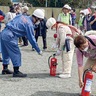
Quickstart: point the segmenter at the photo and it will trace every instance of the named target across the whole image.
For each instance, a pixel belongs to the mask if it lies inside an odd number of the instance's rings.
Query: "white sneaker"
[[[71,76],[71,74],[66,73],[64,74],[65,73],[59,75],[60,78],[70,78]]]

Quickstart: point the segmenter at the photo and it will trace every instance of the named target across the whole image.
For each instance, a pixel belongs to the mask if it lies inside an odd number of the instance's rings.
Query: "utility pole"
[[[46,1],[46,5],[45,5],[47,8],[47,0]]]

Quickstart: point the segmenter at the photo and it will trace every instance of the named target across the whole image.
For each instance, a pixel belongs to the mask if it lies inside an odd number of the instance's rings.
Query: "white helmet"
[[[40,9],[36,9],[33,13],[33,15],[37,17],[37,18],[44,19],[44,12]]]
[[[68,9],[70,10],[72,8],[67,4],[66,4],[62,7]]]
[[[56,22],[56,20],[52,17],[48,19],[46,23],[47,28],[51,28]]]

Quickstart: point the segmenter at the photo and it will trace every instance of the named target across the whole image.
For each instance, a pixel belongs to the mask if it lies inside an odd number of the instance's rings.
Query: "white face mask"
[[[39,25],[40,24],[40,20],[38,20],[35,24],[35,25]]]
[[[88,51],[88,47],[87,47],[83,50],[81,51]]]

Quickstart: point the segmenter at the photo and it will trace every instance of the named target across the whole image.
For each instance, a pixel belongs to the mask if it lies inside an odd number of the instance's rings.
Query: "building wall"
[[[52,14],[56,20],[57,19],[58,15],[61,11],[62,8],[47,8],[45,7],[44,8],[42,7],[42,9],[44,9],[45,10],[45,16],[48,19],[49,18],[52,17]],[[4,13],[7,13],[9,11],[9,7],[6,6],[0,6],[0,9],[4,11]],[[33,12],[36,8],[39,8],[39,7],[30,7],[28,12],[31,16]],[[81,9],[76,9],[76,14],[77,14],[77,23],[79,18],[79,12]],[[40,7],[41,8],[41,7]]]

